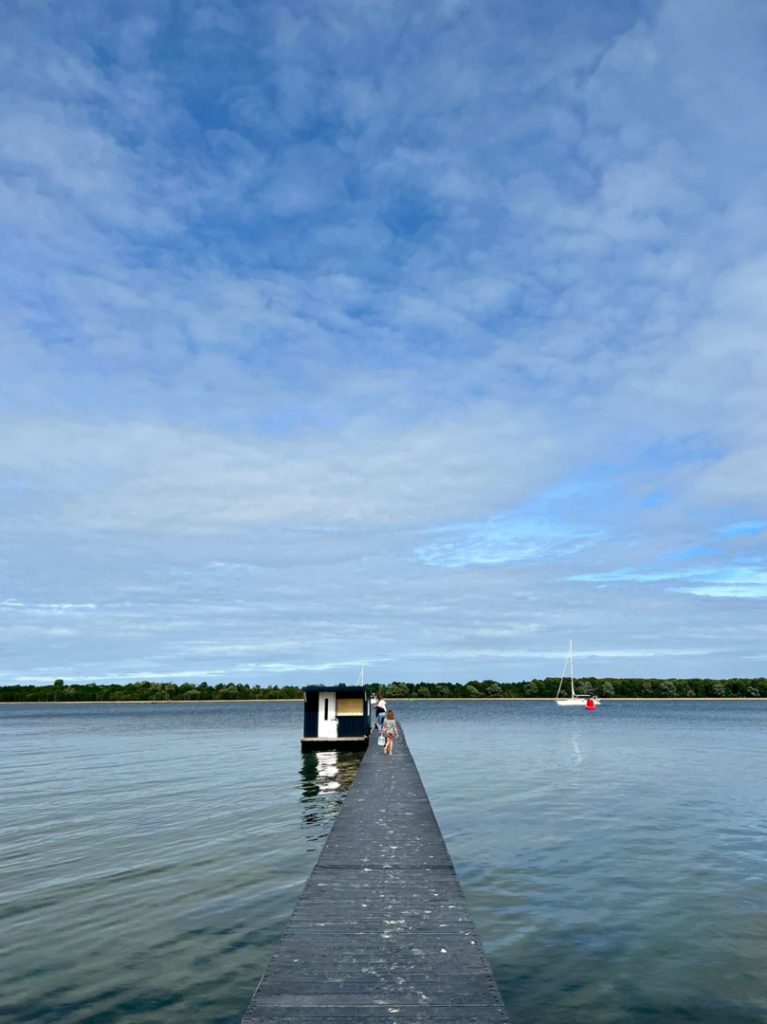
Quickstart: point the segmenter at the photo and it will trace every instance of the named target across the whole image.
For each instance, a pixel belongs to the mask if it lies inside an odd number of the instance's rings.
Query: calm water
[[[739,1024],[767,1021],[767,830],[764,791],[767,774],[767,703],[609,703],[594,715],[535,702],[460,702],[402,702],[401,718],[515,1024],[638,1024],[646,1021]],[[177,1024],[239,1021],[356,770],[356,755],[300,755],[301,704],[290,704],[0,706],[0,767],[3,803],[0,848],[0,1020],[5,1024]]]

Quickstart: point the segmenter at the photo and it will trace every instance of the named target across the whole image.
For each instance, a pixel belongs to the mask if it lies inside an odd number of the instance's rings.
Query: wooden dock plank
[[[241,1024],[342,1024],[395,1019],[404,1024],[491,1024],[508,1024],[508,1018],[490,967],[472,921],[452,863],[414,761],[403,736],[391,758],[374,744],[368,749],[324,847]]]

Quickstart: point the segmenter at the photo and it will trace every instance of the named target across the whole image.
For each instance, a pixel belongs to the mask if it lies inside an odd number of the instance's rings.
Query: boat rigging
[[[601,703],[598,697],[590,695],[576,694],[574,683],[574,670],[572,640],[570,640],[568,655],[565,663],[556,697],[556,704],[561,707],[584,707],[592,712]],[[569,665],[570,696],[561,696],[567,672]]]

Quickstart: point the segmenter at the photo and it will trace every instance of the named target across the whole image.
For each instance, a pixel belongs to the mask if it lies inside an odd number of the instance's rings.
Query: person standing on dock
[[[387,712],[387,707],[385,699],[379,697],[376,702],[375,711],[377,726],[380,732],[382,729]]]
[[[393,710],[389,710],[386,714],[385,718],[383,722],[382,731],[385,739],[384,754],[393,755],[393,745],[395,737],[399,738],[398,728]]]

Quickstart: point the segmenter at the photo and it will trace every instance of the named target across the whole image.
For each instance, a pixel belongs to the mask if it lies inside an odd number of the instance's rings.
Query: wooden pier
[[[471,919],[460,885],[417,769],[404,738],[395,743],[394,757],[385,756],[375,742],[370,746],[279,944],[243,1019],[243,1024],[348,1024],[395,1020],[403,1024],[484,1024],[509,1022],[494,977]]]

